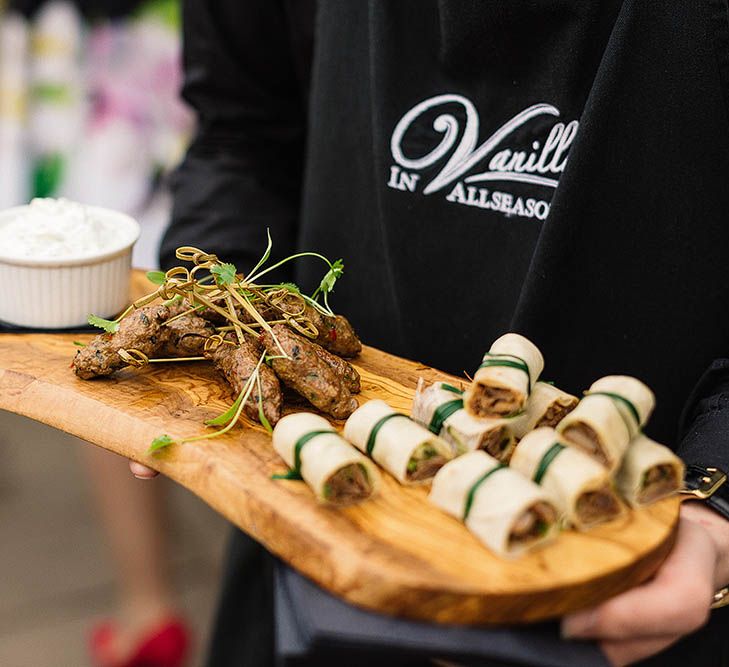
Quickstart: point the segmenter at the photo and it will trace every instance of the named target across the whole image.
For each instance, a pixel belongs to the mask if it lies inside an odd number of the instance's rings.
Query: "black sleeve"
[[[714,361],[698,382],[689,399],[681,419],[678,453],[687,463],[705,466],[715,466],[729,473],[729,359],[719,359]]]
[[[174,250],[181,245],[193,245],[235,263],[241,271],[251,268],[265,249],[266,228],[270,228],[276,257],[290,253],[295,245],[305,143],[306,105],[314,3],[302,0],[185,0],[183,5],[185,78],[183,96],[197,112],[198,130],[186,158],[172,179],[174,202],[171,224],[162,241],[160,263],[164,268],[175,264]]]

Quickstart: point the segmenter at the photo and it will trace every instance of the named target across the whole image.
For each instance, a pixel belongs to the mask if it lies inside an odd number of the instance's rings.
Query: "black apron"
[[[475,368],[489,342],[509,328],[529,335],[546,354],[546,376],[576,394],[602,374],[625,373],[642,377],[655,391],[659,402],[647,434],[678,448],[678,419],[694,385],[713,359],[729,355],[729,284],[725,269],[729,235],[729,26],[726,0],[530,0],[519,3],[493,0],[320,1],[313,64],[299,48],[311,28],[290,2],[227,2],[215,7],[188,3],[188,98],[206,113],[199,140],[177,178],[175,221],[165,240],[162,257],[169,258],[175,245],[196,243],[221,254],[233,248],[242,267],[257,255],[265,224],[274,228],[274,242],[345,258],[346,276],[337,286],[332,304],[351,318],[367,343],[457,373]],[[270,641],[269,609],[261,604],[248,614],[238,606],[263,583],[256,547],[237,535],[234,550],[244,562],[231,561],[210,665],[245,664],[235,654],[243,640]],[[687,654],[699,664],[720,665],[726,654],[724,634],[708,628],[652,662],[661,666],[683,665]],[[729,466],[725,429],[717,431],[703,463]],[[294,277],[308,289],[319,282],[322,268],[308,263]],[[302,132],[306,138],[306,158],[301,169],[296,157]],[[306,90],[306,114],[289,113]],[[311,64],[311,83],[294,90]],[[221,89],[235,98],[227,109]]]

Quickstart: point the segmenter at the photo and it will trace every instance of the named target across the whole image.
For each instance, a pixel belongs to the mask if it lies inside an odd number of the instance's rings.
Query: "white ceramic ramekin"
[[[19,327],[46,329],[60,329],[78,327],[86,324],[89,313],[108,318],[116,315],[128,304],[132,249],[140,234],[139,224],[129,216],[102,208],[88,206],[89,216],[112,223],[119,231],[119,239],[114,245],[97,254],[59,259],[14,258],[5,254],[0,246],[0,321]],[[26,206],[0,211],[0,227],[22,213]]]

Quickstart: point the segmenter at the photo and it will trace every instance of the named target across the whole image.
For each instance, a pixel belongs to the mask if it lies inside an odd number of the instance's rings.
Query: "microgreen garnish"
[[[102,329],[109,333],[116,333],[119,328],[119,321],[113,321],[109,320],[93,315],[89,315],[88,319],[88,323],[91,325]]]
[[[254,279],[250,276],[254,276],[259,269],[267,262],[270,256],[272,248],[272,241],[269,228],[267,231],[267,247],[262,257],[250,272],[247,278],[247,282],[253,282]]]
[[[263,406],[262,387],[260,379],[260,373],[258,373],[256,377],[257,386],[258,392],[258,416],[260,422],[269,434],[272,434],[273,430],[270,423],[266,417],[264,411]]]
[[[227,411],[215,418],[204,422],[209,426],[223,426],[223,428],[212,433],[175,440],[166,435],[160,436],[153,441],[148,451],[150,454],[175,443],[179,444],[214,438],[226,433],[238,423],[245,405],[249,401],[254,387],[258,386],[259,395],[258,399],[259,407],[259,416],[261,423],[267,431],[272,432],[271,425],[262,413],[262,401],[260,385],[260,368],[266,353],[262,353],[256,366],[236,400]]]
[[[151,282],[156,285],[161,285],[165,283],[166,277],[165,272],[159,271],[149,271],[146,275],[147,279]]]
[[[80,348],[86,347],[86,344],[79,341],[73,341],[73,344],[78,347],[82,347]]]

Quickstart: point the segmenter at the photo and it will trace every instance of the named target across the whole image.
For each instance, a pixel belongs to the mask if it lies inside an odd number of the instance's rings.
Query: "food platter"
[[[586,533],[566,532],[553,544],[513,561],[499,559],[480,544],[464,526],[428,503],[425,487],[403,487],[385,473],[380,496],[354,507],[332,508],[320,504],[302,482],[271,478],[287,469],[272,447],[269,434],[261,427],[238,426],[216,440],[178,444],[153,456],[146,454],[150,441],[164,432],[178,438],[205,432],[203,422],[229,407],[233,395],[209,365],[196,363],[150,365],[139,370],[125,369],[111,378],[84,383],[68,369],[76,341],[86,342],[92,336],[77,334],[5,334],[0,336],[0,409],[30,417],[157,469],[194,493],[289,564],[331,592],[359,606],[394,615],[446,623],[477,624],[530,622],[557,616],[596,603],[649,578],[671,549],[678,521],[679,500],[673,497],[632,512]],[[379,397],[398,409],[408,412],[418,379],[452,381],[456,379],[427,367],[366,347],[354,363],[362,378],[360,402]],[[133,276],[132,297],[138,297],[149,287],[140,271]]]

